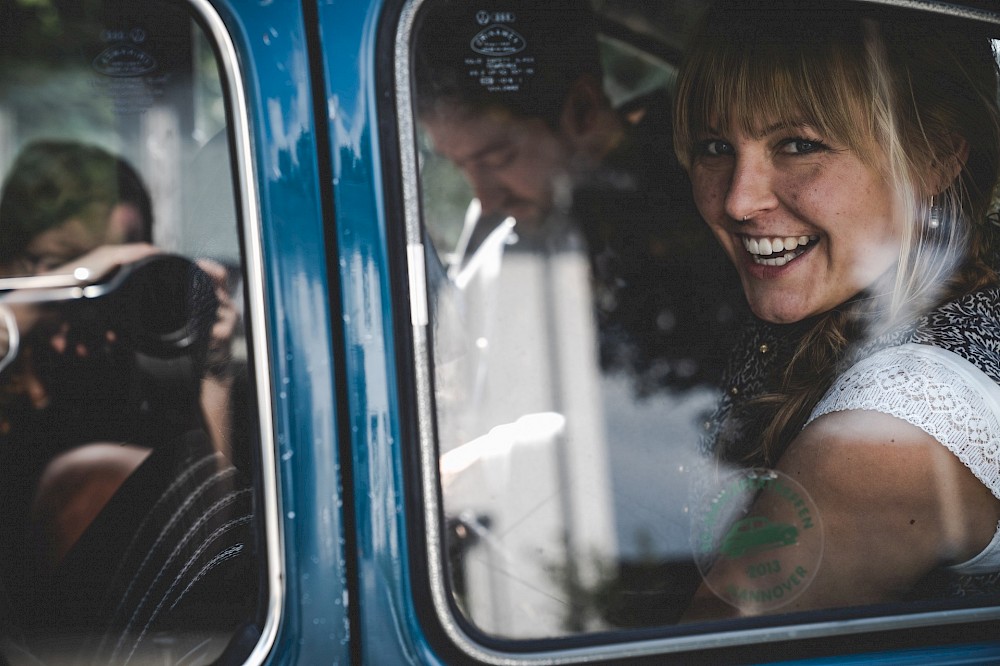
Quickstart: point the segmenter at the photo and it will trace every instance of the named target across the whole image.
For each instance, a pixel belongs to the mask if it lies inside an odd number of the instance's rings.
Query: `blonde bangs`
[[[873,167],[878,162],[878,133],[872,91],[862,60],[839,48],[832,54],[820,44],[816,51],[792,50],[779,45],[763,45],[750,54],[721,44],[714,48],[703,48],[693,54],[678,85],[675,118],[675,149],[682,164],[690,169],[697,143],[706,136],[718,133],[724,137],[735,131],[756,137],[765,128],[780,124],[807,124],[824,138],[847,146]]]

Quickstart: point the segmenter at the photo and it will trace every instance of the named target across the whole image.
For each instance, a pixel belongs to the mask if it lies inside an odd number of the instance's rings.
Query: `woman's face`
[[[898,260],[902,227],[895,219],[891,185],[848,148],[804,124],[775,123],[749,136],[736,128],[725,135],[710,129],[696,145],[691,171],[696,206],[736,266],[750,307],[759,318],[776,323],[792,323],[830,310],[869,286]]]

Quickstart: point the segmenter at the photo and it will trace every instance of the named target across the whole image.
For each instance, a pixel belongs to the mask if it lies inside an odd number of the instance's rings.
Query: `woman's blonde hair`
[[[987,222],[1000,167],[1000,114],[997,109],[997,62],[987,33],[937,17],[839,1],[779,1],[762,6],[727,0],[713,5],[692,42],[679,76],[674,123],[676,152],[682,164],[690,170],[699,140],[735,130],[751,134],[773,124],[810,125],[822,136],[844,145],[893,185],[897,214],[905,221],[896,274],[845,304],[816,318],[770,393],[755,402],[759,441],[748,443],[738,457],[755,464],[773,464],[804,423],[813,406],[832,383],[851,345],[873,332],[904,322],[944,301],[997,282],[995,229]]]

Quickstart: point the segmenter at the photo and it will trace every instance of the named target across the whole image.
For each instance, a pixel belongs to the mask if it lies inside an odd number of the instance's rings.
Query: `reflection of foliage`
[[[27,139],[29,135],[85,136],[88,142],[113,146],[111,138],[95,128],[109,128],[114,120],[111,106],[96,96],[87,76],[87,70],[79,67],[64,66],[58,70],[34,63],[24,63],[0,72],[0,101],[7,111],[15,109],[19,117],[29,121],[19,125],[20,138]]]
[[[636,2],[632,0],[594,0],[593,4],[595,9],[599,14],[625,26],[636,33],[652,39],[671,50],[680,50],[684,45],[685,36],[689,34],[705,9],[707,2],[695,0],[662,0],[658,2]]]
[[[636,394],[643,397],[664,389],[681,389],[718,381],[727,358],[729,343],[745,304],[733,268],[696,210],[687,176],[673,155],[670,98],[664,92],[643,99],[633,107],[643,113],[625,143],[616,150],[589,182],[582,183],[575,193],[574,213],[591,249],[600,337],[601,365],[605,372],[622,372],[632,377]]]
[[[225,117],[215,55],[201,31],[192,29],[192,20],[178,3],[149,1],[139,3],[121,0],[17,0],[0,4],[0,111],[13,122],[19,144],[39,136],[77,138],[118,151],[136,129],[134,110],[144,111],[146,104],[162,99],[179,111],[183,131],[193,131],[202,143],[224,127]],[[123,45],[155,64],[143,77],[106,77],[93,63],[103,52]],[[0,146],[0,160],[6,162],[13,158],[14,146]]]
[[[608,628],[602,617],[600,596],[598,592],[604,581],[614,578],[614,565],[605,558],[592,553],[586,565],[595,573],[596,584],[588,585],[581,581],[580,568],[572,556],[563,561],[547,564],[545,568],[562,591],[566,609],[563,618],[563,629],[570,633],[579,633],[587,631],[603,630]]]
[[[421,182],[423,215],[428,234],[439,252],[443,255],[451,251],[457,244],[467,206],[474,195],[471,189],[458,170],[446,159],[433,153],[426,145],[421,152]]]
[[[690,561],[666,560],[648,556],[633,560],[612,561],[606,557],[593,554],[578,567],[575,562],[554,564],[547,567],[564,592],[568,604],[563,627],[570,632],[664,626],[676,623],[688,605],[701,579],[695,564]],[[580,568],[593,573],[592,582],[581,583]]]
[[[472,518],[454,517],[447,519],[445,530],[445,541],[447,549],[447,559],[450,571],[448,578],[451,582],[453,597],[462,614],[467,617],[471,617],[468,607],[468,596],[465,560],[468,552],[479,540],[475,529],[470,528],[467,520],[474,520],[488,530],[490,523],[489,517],[477,516]]]
[[[96,18],[98,14],[96,10],[103,4],[100,0],[83,0],[71,3],[54,0],[18,0],[0,5],[0,52],[5,60],[12,54],[41,63],[45,62],[56,65],[78,52],[99,32]]]
[[[207,37],[203,31],[196,30],[194,40],[194,64],[197,75],[195,81],[195,93],[199,99],[195,106],[200,112],[196,118],[198,139],[203,142],[208,140],[218,132],[224,129],[226,124],[225,113],[225,102],[222,90],[221,79],[215,56]]]
[[[663,87],[672,88],[676,77],[676,68],[647,56],[640,51],[630,49],[627,44],[609,39],[602,39],[600,43],[601,58],[604,70],[604,88],[614,106],[618,106],[644,94]]]

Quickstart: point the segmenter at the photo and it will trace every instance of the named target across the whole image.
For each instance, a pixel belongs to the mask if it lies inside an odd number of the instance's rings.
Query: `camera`
[[[121,442],[156,447],[191,429],[202,427],[199,397],[218,302],[212,279],[192,261],[178,255],[162,254],[123,266],[102,283],[51,290],[36,302],[43,310],[42,321],[22,343],[22,353],[27,354],[49,397],[42,428],[63,447],[94,441]],[[64,336],[65,344],[53,345],[55,336]]]

